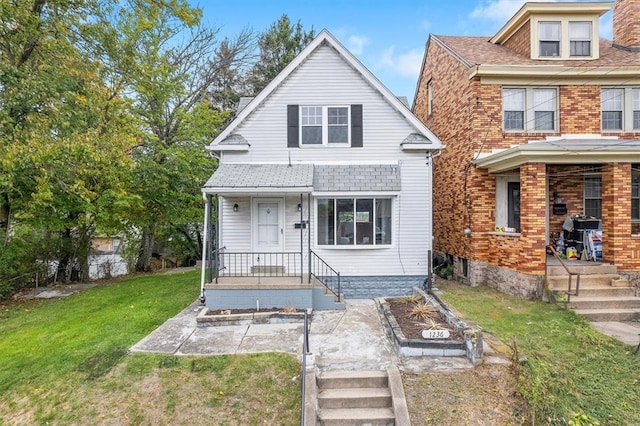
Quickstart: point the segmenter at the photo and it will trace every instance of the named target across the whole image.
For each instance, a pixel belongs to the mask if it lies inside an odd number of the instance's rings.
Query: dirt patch
[[[525,405],[515,392],[515,381],[511,366],[505,365],[484,364],[468,370],[444,373],[435,373],[416,375],[403,375],[404,389],[412,425],[494,425],[527,424]]]
[[[431,329],[448,330],[450,334],[449,340],[459,342],[463,340],[461,336],[458,336],[453,327],[443,319],[437,311],[433,311],[425,319],[416,318],[412,313],[417,304],[412,302],[407,298],[391,298],[386,300],[390,310],[394,318],[398,324],[405,338],[410,339],[423,339],[422,334],[423,330]]]
[[[258,310],[256,309],[235,309],[213,310],[208,310],[205,314],[206,316],[225,315],[240,314],[244,314],[267,313],[271,313],[278,312],[290,314],[293,313],[304,313],[304,309],[285,308],[287,309],[272,307],[274,308],[266,308]]]

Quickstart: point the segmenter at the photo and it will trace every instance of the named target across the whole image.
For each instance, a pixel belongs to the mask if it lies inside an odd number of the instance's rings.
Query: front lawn
[[[214,424],[219,425],[258,424],[266,420],[269,424],[296,424],[299,420],[299,363],[293,356],[285,354],[203,357],[179,357],[140,354],[128,355],[128,348],[194,301],[199,296],[199,273],[194,271],[186,273],[135,277],[85,291],[65,299],[27,302],[2,306],[0,314],[0,424],[87,424],[96,423],[125,424]]]
[[[439,280],[438,285],[443,292],[442,299],[457,309],[462,317],[480,325],[484,331],[492,334],[511,346],[516,356],[523,361],[515,364],[518,377],[518,390],[533,410],[535,424],[564,424],[587,425],[591,424],[612,425],[640,425],[640,355],[634,355],[634,347],[625,345],[594,330],[585,319],[552,304],[519,300],[485,287],[472,288],[460,284]]]

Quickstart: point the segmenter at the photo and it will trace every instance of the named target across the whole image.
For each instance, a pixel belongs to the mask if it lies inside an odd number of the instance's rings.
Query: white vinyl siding
[[[230,163],[236,162],[241,163],[257,162],[268,163],[286,163],[291,153],[291,160],[296,162],[345,163],[393,163],[402,157],[400,143],[415,130],[385,99],[329,47],[321,47],[312,55],[243,122],[234,132],[243,136],[251,146],[250,151],[245,153],[227,152],[223,154],[223,161]],[[363,148],[346,148],[344,144],[331,144],[322,148],[293,150],[287,147],[287,105],[346,106],[356,104],[363,104]]]

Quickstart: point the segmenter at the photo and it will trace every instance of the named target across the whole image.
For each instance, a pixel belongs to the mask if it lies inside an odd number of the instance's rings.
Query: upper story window
[[[304,146],[345,146],[354,148],[363,146],[363,104],[354,104],[342,106],[333,106],[287,105],[287,148],[298,148]]]
[[[640,88],[633,87],[615,88],[601,88],[601,126],[603,131],[640,131]]]
[[[536,24],[531,26],[532,30],[531,47],[533,59],[564,59],[596,59],[599,55],[598,43],[593,42],[597,40],[598,22],[597,17],[592,20],[574,21],[565,17],[557,16],[555,20],[532,18]]]
[[[428,84],[427,85],[427,99],[428,99],[427,103],[428,115],[430,116],[433,112],[433,104],[434,100],[433,91],[433,80],[429,80]]]
[[[505,131],[519,131],[523,132],[542,131],[555,131],[557,127],[557,88],[503,88],[503,127]]]
[[[322,145],[338,143],[349,144],[349,107],[304,106],[301,106],[300,110],[301,116],[301,124],[300,129],[301,133],[300,140],[302,145]]]
[[[539,22],[539,56],[544,57],[556,57],[560,56],[561,24],[560,22]]]
[[[570,56],[584,56],[588,57],[591,56],[591,46],[592,22],[569,22]]]

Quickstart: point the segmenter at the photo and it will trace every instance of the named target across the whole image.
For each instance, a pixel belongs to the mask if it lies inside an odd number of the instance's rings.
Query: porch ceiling
[[[311,193],[313,185],[313,165],[309,164],[220,164],[217,170],[205,184],[201,190],[206,193],[229,194],[239,194],[257,192],[298,193]]]
[[[621,140],[614,137],[602,137],[600,138],[566,138],[550,139],[543,141],[535,141],[487,154],[481,155],[473,162],[476,167],[483,169],[488,169],[489,173],[497,173],[515,169],[526,163],[567,164],[598,164],[619,162],[630,163],[640,163],[640,140]]]

